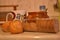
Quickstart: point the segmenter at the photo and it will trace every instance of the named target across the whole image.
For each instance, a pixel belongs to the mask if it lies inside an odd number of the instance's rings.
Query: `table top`
[[[6,39],[7,40],[11,40],[9,39],[14,40],[16,39],[21,40],[19,39],[24,40],[34,40],[38,39],[38,40],[42,39],[42,40],[46,39],[49,40],[47,39],[51,40],[55,39],[55,40],[59,39],[58,40],[60,39],[60,32],[56,33],[46,33],[34,32],[26,32],[18,34],[12,34],[8,32],[7,33],[3,32],[1,28],[0,29],[0,39],[5,40]],[[0,27],[2,27],[1,24]]]

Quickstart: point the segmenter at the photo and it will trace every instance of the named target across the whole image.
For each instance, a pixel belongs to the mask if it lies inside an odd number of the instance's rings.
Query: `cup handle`
[[[9,13],[6,15],[6,21],[8,21],[8,16],[11,15],[13,20],[15,19],[15,13],[13,12]]]

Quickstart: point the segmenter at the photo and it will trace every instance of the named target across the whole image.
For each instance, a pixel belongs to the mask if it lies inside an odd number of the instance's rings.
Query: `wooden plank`
[[[0,7],[13,7],[15,11],[17,9],[18,5],[0,5]]]
[[[18,7],[18,5],[0,5],[0,7]]]

